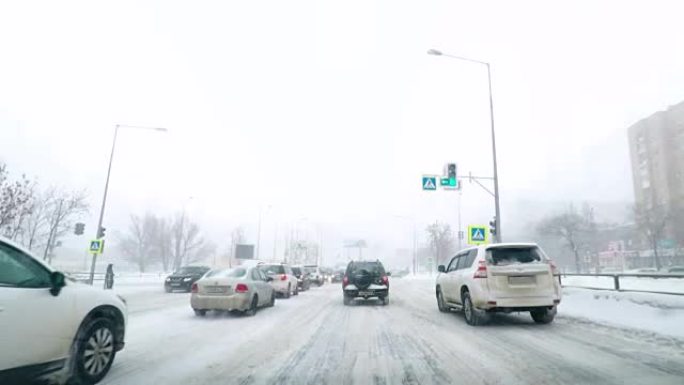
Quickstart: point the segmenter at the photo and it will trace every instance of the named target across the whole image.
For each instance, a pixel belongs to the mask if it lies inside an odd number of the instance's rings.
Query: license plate
[[[226,292],[226,288],[222,286],[210,286],[206,288],[207,293],[214,294],[224,293]]]
[[[536,280],[535,281],[535,276],[509,276],[508,279],[509,284],[516,285],[526,285],[535,284]]]
[[[176,286],[181,286],[181,284],[179,283],[171,283],[171,286],[178,287]]]
[[[360,296],[372,296],[373,294],[373,292],[369,291],[359,291],[358,294]]]

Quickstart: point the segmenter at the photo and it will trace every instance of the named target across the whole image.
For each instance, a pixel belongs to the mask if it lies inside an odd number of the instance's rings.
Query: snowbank
[[[572,288],[564,288],[562,302],[559,308],[559,317],[569,316],[608,325],[638,329],[680,338],[684,338],[684,296],[643,293],[600,291]]]
[[[657,278],[620,277],[619,280],[621,290],[630,290],[653,291],[677,293],[684,293],[684,278],[663,277]],[[563,286],[581,287],[589,288],[614,289],[614,282],[613,277],[570,276],[562,276],[562,282]]]

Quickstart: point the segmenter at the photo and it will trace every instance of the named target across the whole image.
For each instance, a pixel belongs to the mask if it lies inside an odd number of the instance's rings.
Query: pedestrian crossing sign
[[[437,176],[431,175],[423,175],[422,180],[422,189],[428,191],[435,191],[437,188]]]
[[[477,245],[484,244],[488,243],[487,230],[486,226],[482,225],[468,225],[468,244],[473,245]]]
[[[102,239],[95,239],[90,241],[89,252],[93,254],[102,254],[104,246],[104,240]]]

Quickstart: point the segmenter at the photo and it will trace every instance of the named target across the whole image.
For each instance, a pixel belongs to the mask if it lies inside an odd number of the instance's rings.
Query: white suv
[[[466,322],[471,325],[479,325],[485,323],[492,312],[514,312],[529,311],[534,321],[538,323],[549,323],[553,321],[561,298],[561,288],[556,267],[537,244],[530,243],[501,243],[503,244],[484,245],[462,250],[450,260],[448,266],[440,265],[436,283],[436,294],[439,311],[447,312],[452,309],[464,310]]]
[[[30,383],[37,380],[61,383],[93,384],[99,382],[108,372],[118,351],[124,347],[124,336],[127,314],[125,300],[114,293],[75,282],[49,267],[20,247],[0,238],[0,384]]]
[[[289,265],[280,263],[264,263],[257,266],[263,273],[272,278],[270,282],[275,292],[286,298],[290,298],[290,295],[298,295],[299,291],[298,284],[299,280],[294,274]]]

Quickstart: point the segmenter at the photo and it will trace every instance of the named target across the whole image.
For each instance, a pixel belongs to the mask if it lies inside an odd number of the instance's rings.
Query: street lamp
[[[500,210],[498,177],[497,156],[496,148],[495,131],[493,105],[491,78],[490,63],[458,56],[443,53],[440,51],[435,49],[431,49],[426,52],[430,55],[443,56],[450,58],[469,62],[484,65],[486,66],[488,78],[489,101],[490,111],[490,120],[492,144],[493,168],[494,193],[495,203],[495,213],[497,229],[495,236],[498,243],[502,242],[501,221]]]
[[[96,238],[98,239],[104,236],[102,229],[102,226],[105,209],[112,164],[119,128],[128,128],[150,130],[161,132],[167,132],[167,129],[162,127],[155,127],[131,125],[117,124],[115,128],[107,173],[106,181],[103,196],[100,212],[98,223],[96,230]],[[95,268],[97,254],[93,254],[89,282],[91,286],[93,283]]]

